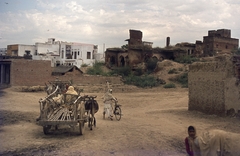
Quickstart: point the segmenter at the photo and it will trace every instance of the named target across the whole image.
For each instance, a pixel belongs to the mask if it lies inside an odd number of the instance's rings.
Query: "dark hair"
[[[188,131],[192,131],[191,130],[195,131],[195,128],[193,126],[189,126],[188,129]]]

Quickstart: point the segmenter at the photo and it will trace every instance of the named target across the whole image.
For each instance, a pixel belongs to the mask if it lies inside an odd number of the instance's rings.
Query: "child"
[[[197,151],[194,149],[196,149],[198,142],[197,136],[196,135],[196,131],[195,127],[191,126],[189,126],[188,129],[188,137],[185,138],[185,141],[186,151],[188,154],[188,156],[197,156],[193,154],[196,153],[193,151]]]

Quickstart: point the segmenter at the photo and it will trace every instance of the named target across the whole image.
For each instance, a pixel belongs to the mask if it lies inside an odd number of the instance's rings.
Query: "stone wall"
[[[234,109],[236,114],[240,110],[239,105],[240,107],[240,96],[239,98],[240,89],[238,85],[236,85],[236,79],[234,71],[234,65],[229,57],[220,57],[215,59],[215,61],[211,62],[207,62],[195,63],[191,65],[190,64],[188,77],[189,85],[189,110],[195,110],[203,112],[209,114],[216,114],[221,116],[225,116],[230,109]]]

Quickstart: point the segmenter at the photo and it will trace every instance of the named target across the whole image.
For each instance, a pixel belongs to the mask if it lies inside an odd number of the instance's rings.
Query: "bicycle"
[[[117,103],[119,102],[116,101],[114,106],[114,110],[113,113],[115,116],[116,120],[120,121],[118,120],[120,120],[122,115],[121,110],[121,105]]]
[[[117,103],[119,102],[115,101],[114,106],[114,110],[112,107],[113,113],[115,116],[116,120],[120,121],[122,115],[121,111],[122,113],[121,109],[121,105]],[[106,109],[107,108],[104,108],[103,115],[103,119],[105,119]]]

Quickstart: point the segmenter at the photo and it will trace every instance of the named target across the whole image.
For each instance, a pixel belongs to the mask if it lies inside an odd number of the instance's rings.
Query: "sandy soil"
[[[103,120],[102,115],[103,104],[100,98],[103,95],[99,93],[84,93],[90,95],[98,95],[97,100],[100,106],[100,110],[96,113],[97,125],[91,132],[86,126],[85,132],[82,136],[78,135],[78,130],[71,129],[67,127],[63,127],[49,135],[44,135],[41,126],[37,125],[35,120],[39,114],[39,105],[38,100],[46,96],[44,92],[31,93],[17,92],[10,88],[0,90],[0,155],[70,155],[99,156],[103,155],[108,156],[129,156],[136,155],[141,156],[145,155],[154,156],[185,156],[184,138],[187,136],[186,128],[190,125],[196,126],[199,132],[208,129],[220,129],[228,132],[232,132],[236,133],[240,132],[240,123],[238,118],[224,118],[213,115],[206,115],[202,113],[194,111],[188,111],[188,89],[179,88],[177,89],[167,89],[161,88],[137,90],[136,92],[132,92],[114,93],[122,106],[123,116],[120,121]]]

